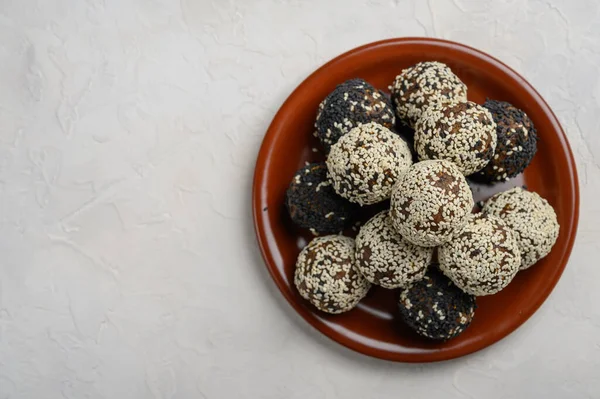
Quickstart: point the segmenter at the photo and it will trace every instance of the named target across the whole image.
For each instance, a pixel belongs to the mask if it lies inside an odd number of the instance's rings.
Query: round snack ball
[[[318,137],[328,154],[330,147],[338,141],[340,137],[347,133],[354,127],[371,122],[376,122],[390,129],[395,125],[395,115],[391,102],[387,96],[362,79],[351,79],[339,85],[320,103],[315,125]]]
[[[521,270],[529,268],[542,258],[549,254],[558,237],[559,229],[556,213],[547,200],[535,193],[518,187],[495,195],[486,202],[483,208],[485,214],[499,217],[513,230],[521,255]]]
[[[298,170],[292,180],[286,193],[286,207],[293,222],[300,227],[309,229],[315,233],[338,233],[352,224],[357,209],[356,205],[337,195],[327,177],[327,168],[325,162],[310,164]]]
[[[476,103],[466,102],[445,104],[439,103],[434,104],[425,110],[417,123],[415,133],[415,147],[420,160],[433,159],[444,159],[455,163],[464,175],[469,175],[484,168],[493,156],[497,144],[496,125],[489,111]]]
[[[336,314],[351,310],[366,295],[370,287],[370,283],[360,274],[355,265],[355,244],[353,238],[335,235],[314,238],[300,253],[297,259],[294,282],[301,296],[320,310],[329,313]]]
[[[403,238],[414,244],[427,247],[438,246],[450,240],[466,223],[474,205],[472,193],[465,178],[455,165],[450,162],[442,160],[430,160],[414,164],[399,180],[392,193],[390,215],[394,226]]]
[[[532,160],[537,150],[537,136],[535,127],[529,117],[521,110],[507,102],[492,100],[487,100],[482,106],[489,110],[496,124],[497,143],[494,155],[488,164],[480,171],[473,175],[474,179],[481,182],[490,183],[505,181],[522,173]]]
[[[475,297],[463,292],[457,287],[435,267],[430,267],[427,273],[422,280],[401,291],[399,303],[399,307],[401,318],[409,327],[420,335],[437,340],[447,340],[455,337],[464,331],[469,325],[473,319],[476,306]]]
[[[521,261],[520,252],[512,230],[499,218],[478,213],[471,216],[467,224],[458,236],[451,241],[439,247],[438,254],[441,271],[453,281],[460,289],[470,294],[479,296],[495,294],[507,286],[518,272]]]
[[[399,119],[406,125],[413,127],[420,118],[423,111],[432,104],[438,102],[467,101],[467,86],[442,62],[429,62],[421,62],[404,70],[398,75],[390,88],[392,96],[392,101]]]
[[[361,205],[370,205],[389,198],[393,187],[399,177],[412,163],[412,158],[410,149],[404,140],[386,128],[376,123],[369,123],[357,127],[353,129],[332,146],[331,151],[326,161],[330,179],[336,192],[344,198]]]
[[[416,246],[403,239],[393,226],[387,211],[382,211],[362,226],[356,238],[356,265],[363,276],[370,282],[389,289],[404,287],[422,279],[433,256],[433,249]]]

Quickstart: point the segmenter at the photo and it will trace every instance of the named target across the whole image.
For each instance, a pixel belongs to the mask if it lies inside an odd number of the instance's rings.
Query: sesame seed
[[[449,242],[439,247],[438,252],[441,271],[453,281],[463,291],[473,295],[489,295],[494,294],[506,287],[518,272],[521,258],[517,243],[508,226],[500,219],[494,216],[488,216],[481,213],[471,215],[468,222],[459,235]]]
[[[336,192],[341,196],[352,202],[362,205],[370,205],[384,200],[390,197],[393,186],[397,179],[412,163],[412,155],[406,142],[386,128],[374,122],[355,127],[348,133],[340,138],[338,142],[332,146],[327,161],[330,179]]]
[[[394,227],[387,211],[383,211],[372,218],[361,228],[356,240],[356,264],[362,275],[370,282],[389,289],[404,287],[422,279],[433,256],[433,249],[416,246],[403,239]]]
[[[467,89],[463,82],[444,64],[439,62],[422,62],[403,70],[395,79],[390,89],[397,114],[403,123],[413,127],[423,111],[429,106],[440,101],[467,101]]]
[[[370,287],[370,283],[364,279],[355,267],[354,246],[354,240],[340,235],[331,235],[313,239],[300,253],[297,260],[294,278],[294,283],[302,297],[324,312],[335,314],[347,311],[355,307],[358,303],[367,293]]]
[[[528,191],[519,186],[510,190],[497,194],[488,200],[483,209],[483,213],[501,218],[514,233],[521,255],[522,261],[520,266],[521,270],[529,268],[548,254],[555,243],[559,234],[560,229],[555,211],[548,202],[536,193]]]
[[[435,159],[442,159],[450,161],[456,164],[464,175],[469,175],[480,170],[485,167],[493,156],[497,143],[496,126],[490,113],[487,109],[475,103],[467,101],[459,103],[449,103],[438,102],[428,107],[422,114],[415,127],[415,147],[420,160]]]
[[[331,145],[335,144],[339,139],[353,128],[361,124],[372,122],[377,122],[388,128],[393,128],[395,121],[395,116],[391,100],[384,96],[376,89],[362,79],[351,79],[339,85],[321,102],[315,123],[315,127],[317,131],[317,137],[321,140],[326,154],[329,152]]]
[[[438,246],[451,239],[456,232],[461,229],[467,221],[474,204],[472,193],[464,177],[455,165],[447,161],[439,160],[432,160],[419,162],[410,167],[394,187],[391,198],[390,216],[395,227],[403,238],[416,245],[428,247]]]
[[[432,339],[445,340],[452,338],[461,333],[467,328],[473,318],[476,305],[474,296],[463,293],[433,265],[427,272],[423,279],[402,290],[398,301],[401,318],[409,327],[419,334]]]

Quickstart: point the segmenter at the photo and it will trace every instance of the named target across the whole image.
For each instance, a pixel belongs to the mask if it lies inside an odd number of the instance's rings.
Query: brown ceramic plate
[[[424,362],[451,359],[471,353],[493,344],[509,334],[526,321],[544,302],[559,279],[566,265],[574,242],[578,220],[579,198],[576,168],[566,136],[553,112],[533,87],[512,69],[489,55],[461,44],[440,40],[421,38],[400,38],[368,44],[341,55],[315,71],[289,96],[276,115],[265,136],[256,165],[253,190],[253,210],[258,241],[269,272],[286,299],[301,316],[319,331],[345,346],[368,355],[390,360],[408,362]],[[317,108],[321,100],[339,84],[348,79],[359,77],[386,91],[396,75],[404,68],[426,59],[445,62],[467,84],[469,100],[482,103],[486,97],[507,101],[524,110],[532,118],[540,137],[537,154],[523,175],[503,185],[490,187],[473,185],[476,202],[513,186],[524,184],[548,200],[556,211],[561,228],[558,240],[550,254],[533,267],[520,273],[506,289],[496,295],[478,298],[478,307],[473,323],[461,336],[447,342],[434,342],[419,337],[403,326],[396,313],[397,292],[374,287],[356,309],[341,315],[328,315],[318,311],[299,296],[293,284],[295,260],[301,248],[313,237],[293,227],[285,211],[284,202],[285,191],[295,171],[307,161],[323,160],[323,154],[311,151],[320,145],[312,134]]]

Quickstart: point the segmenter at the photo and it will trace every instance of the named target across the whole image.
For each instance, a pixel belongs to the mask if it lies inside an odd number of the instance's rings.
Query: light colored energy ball
[[[496,125],[490,112],[485,108],[475,103],[469,102],[457,102],[448,104],[436,103],[425,110],[416,125],[415,132],[415,147],[420,160],[435,159],[443,159],[455,163],[464,175],[469,175],[482,169],[489,163],[493,156],[497,143]]]
[[[451,70],[448,66],[440,62],[429,61],[419,63],[404,70],[398,75],[390,88],[392,97],[392,102],[398,118],[406,125],[413,127],[420,118],[423,111],[429,106],[438,102],[467,101],[467,87]]]
[[[405,240],[393,226],[388,211],[383,211],[370,219],[366,224],[362,226],[356,238],[356,265],[363,276],[371,283],[390,289],[408,286],[414,282],[421,280],[425,274],[433,256],[433,249],[417,246]]]
[[[326,162],[328,169],[329,177],[335,191],[341,196],[352,202],[362,205],[370,205],[388,199],[391,194],[392,188],[400,176],[412,163],[412,158],[409,146],[402,138],[388,129],[376,123],[368,123],[354,128],[349,132],[341,137],[332,147]]]
[[[458,236],[451,241],[439,247],[438,251],[440,270],[462,290],[467,293],[478,296],[495,294],[505,288],[512,280],[518,271],[521,263],[521,257],[517,242],[511,229],[500,219],[494,216],[487,216],[480,213],[471,216],[467,224]]]
[[[522,270],[529,268],[539,260],[549,254],[558,237],[560,227],[557,220],[557,215],[548,201],[537,194],[518,187],[495,195],[486,202],[483,208],[485,214],[499,217],[513,230],[521,253],[522,262],[520,268]]]
[[[465,178],[455,165],[450,162],[442,160],[430,160],[414,164],[400,179],[394,188],[391,199],[390,215],[394,226],[403,238],[416,245],[428,247],[438,246],[448,241],[463,228],[466,223],[474,205],[472,193]]]
[[[371,285],[359,272],[355,265],[355,244],[353,239],[339,235],[331,235],[314,238],[300,253],[297,259],[294,281],[300,295],[320,310],[329,313],[336,314],[348,311],[355,307],[358,303],[367,293]]]

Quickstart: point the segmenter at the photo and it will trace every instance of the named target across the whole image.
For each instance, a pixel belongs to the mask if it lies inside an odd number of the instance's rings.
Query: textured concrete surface
[[[361,398],[374,397],[439,398],[598,398],[600,394],[600,267],[600,200],[600,12],[596,0],[485,1],[475,0],[317,1],[121,0],[0,0],[0,398]],[[410,35],[439,37],[463,42],[495,55],[524,75],[545,97],[564,124],[578,162],[582,199],[579,234],[569,266],[549,300],[527,324],[502,342],[467,358],[434,365],[401,365],[363,357],[326,340],[293,313],[269,280],[255,244],[249,205],[252,169],[265,129],[282,101],[304,77],[325,61],[357,45],[389,37]]]

